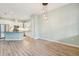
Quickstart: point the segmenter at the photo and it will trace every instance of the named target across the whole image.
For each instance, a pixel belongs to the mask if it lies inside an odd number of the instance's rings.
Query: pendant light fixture
[[[45,21],[48,22],[48,18],[47,14],[48,8],[48,3],[42,3],[43,8],[42,11],[42,15]]]

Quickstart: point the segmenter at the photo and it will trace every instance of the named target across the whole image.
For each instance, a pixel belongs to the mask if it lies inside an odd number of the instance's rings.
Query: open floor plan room
[[[0,56],[79,56],[79,3],[0,3]]]

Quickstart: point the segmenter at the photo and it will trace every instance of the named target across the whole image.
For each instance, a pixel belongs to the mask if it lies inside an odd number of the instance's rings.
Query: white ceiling
[[[4,17],[14,18],[19,19],[28,19],[32,16],[30,15],[36,14],[40,14],[42,11],[42,4],[40,3],[0,3],[0,15]],[[48,12],[55,9],[68,4],[64,3],[49,3],[48,6]],[[5,14],[5,15],[4,16],[4,14]]]

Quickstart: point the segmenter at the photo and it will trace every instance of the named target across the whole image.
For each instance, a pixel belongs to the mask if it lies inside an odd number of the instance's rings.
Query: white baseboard
[[[47,41],[55,42],[58,43],[66,45],[75,47],[79,48],[79,46],[74,44],[70,44],[68,43],[62,42],[55,40],[49,40],[47,39]],[[46,39],[44,39],[42,40],[46,40]]]
[[[57,41],[59,43],[71,46],[76,47],[78,47],[79,49],[79,46],[74,44],[71,44],[63,42]]]

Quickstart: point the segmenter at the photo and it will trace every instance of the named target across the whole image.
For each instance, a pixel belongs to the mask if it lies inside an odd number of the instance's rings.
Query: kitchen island
[[[23,32],[4,32],[5,40],[23,40]]]

